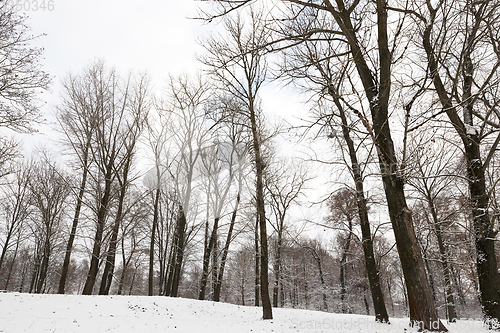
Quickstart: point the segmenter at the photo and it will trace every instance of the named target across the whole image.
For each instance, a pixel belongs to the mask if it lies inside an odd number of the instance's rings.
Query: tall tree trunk
[[[127,177],[129,165],[128,166],[128,162],[124,170],[124,178],[123,182],[124,183],[120,182],[121,187],[120,192],[120,196],[118,200],[118,206],[114,224],[111,232],[112,232],[104,270],[102,277],[100,286],[99,295],[108,295],[111,285],[115,267],[115,262],[116,252],[118,240],[118,235],[120,227],[123,217],[123,205],[128,185],[127,182]]]
[[[346,296],[347,292],[346,287],[346,271],[347,257],[350,247],[352,236],[352,229],[353,227],[352,220],[348,218],[348,233],[345,245],[344,244],[343,251],[341,256],[340,265],[340,284],[341,288],[340,293],[340,298],[342,306],[342,313],[348,313],[348,309],[346,303]]]
[[[217,232],[219,220],[219,216],[214,219],[214,223],[208,244],[204,252],[203,264],[203,268],[202,275],[200,283],[200,288],[198,296],[198,300],[204,300],[205,298],[206,289],[208,281],[210,265],[210,259],[213,251],[216,245],[217,237]]]
[[[161,194],[161,190],[159,186],[159,181],[158,183],[158,187],[155,192],[154,208],[151,235],[150,242],[149,265],[148,288],[148,295],[153,297],[154,277],[154,255],[155,233],[158,226],[159,204],[159,199]]]
[[[218,261],[220,253],[219,248],[219,242],[217,234],[216,233],[216,238],[212,252],[212,275],[211,273],[212,281],[212,301],[213,299],[213,293],[215,289],[217,283],[217,279],[219,263]]]
[[[464,145],[468,181],[474,228],[476,256],[476,266],[478,274],[480,300],[485,320],[495,319],[500,321],[500,274],[498,274],[498,267],[495,250],[495,240],[496,234],[488,212],[489,204],[488,192],[486,187],[485,172],[481,157],[479,132],[473,127],[472,114],[474,99],[472,95],[473,75],[473,66],[471,58],[473,44],[474,33],[470,34],[463,56],[463,94],[462,98],[463,104],[464,122],[460,119],[457,109],[452,103],[439,74],[439,66],[431,42],[432,25],[428,25],[423,35],[423,45],[426,52],[429,68],[435,88],[443,108]],[[431,11],[431,20],[433,21],[436,15],[436,11]]]
[[[30,281],[29,292],[30,293],[32,293],[35,288],[37,279],[39,275],[41,262],[42,259],[38,249],[35,250],[34,260],[35,260],[32,276]],[[39,246],[38,244],[37,248]]]
[[[273,292],[273,307],[278,307],[279,288],[281,281],[281,262],[282,238],[283,226],[284,220],[283,222],[284,216],[279,222],[277,237],[278,237],[276,244],[276,252],[274,269],[275,277]]]
[[[364,183],[360,165],[359,164],[354,143],[351,137],[350,128],[345,113],[344,109],[340,102],[338,91],[330,86],[329,93],[333,98],[341,119],[343,136],[347,146],[351,163],[351,168],[356,190],[356,200],[362,235],[362,241],[364,256],[364,262],[368,277],[370,290],[374,307],[376,321],[383,322],[389,322],[389,318],[386,307],[382,290],[378,268],[375,259],[371,234],[367,203],[364,193]]]
[[[487,320],[494,319],[500,322],[500,276],[498,268],[495,250],[495,241],[497,233],[494,229],[494,225],[491,221],[488,211],[489,207],[489,199],[486,187],[485,171],[482,163],[480,147],[480,139],[478,131],[474,129],[471,132],[466,130],[467,144],[465,147],[465,155],[467,162],[467,172],[474,225],[476,252],[476,264],[478,276],[482,309]],[[465,63],[464,78],[464,92],[463,101],[465,101],[464,110],[465,127],[473,128],[472,118],[473,100],[472,92],[473,78],[473,65],[471,60],[469,51],[466,55],[464,62]]]
[[[257,121],[253,101],[252,99],[249,107],[251,126],[253,141],[253,146],[256,170],[256,191],[257,217],[259,222],[260,244],[260,291],[263,309],[263,319],[273,319],[271,303],[269,295],[268,261],[268,249],[267,234],[264,197],[263,186],[263,178],[264,166],[260,150],[261,149],[260,136],[257,126]]]
[[[257,308],[258,307],[260,303],[260,260],[259,241],[259,234],[258,230],[259,220],[257,216],[256,220],[255,231],[254,235],[255,255],[255,274],[254,293],[254,297],[255,299],[254,304]]]
[[[88,140],[85,149],[83,156],[83,164],[82,177],[79,191],[77,199],[73,221],[70,234],[67,245],[60,278],[58,290],[58,294],[65,294],[65,286],[67,278],[73,246],[76,235],[76,231],[78,226],[80,213],[82,206],[83,202],[83,198],[85,191],[87,179],[88,171],[88,155],[90,147],[90,140]]]
[[[28,265],[25,265],[22,270],[21,275],[21,280],[18,292],[21,293],[23,292],[24,284],[25,281],[28,274],[28,268],[26,266]]]
[[[130,296],[132,294],[133,288],[135,281],[137,273],[137,266],[134,270],[134,271],[130,284],[129,288],[129,292],[128,295]]]
[[[125,269],[123,269],[123,271],[121,273],[119,282],[118,287],[117,295],[122,295],[124,282],[125,276]]]
[[[441,227],[439,223],[435,205],[430,196],[427,197],[430,207],[431,214],[433,219],[433,224],[437,239],[440,253],[442,270],[443,270],[444,286],[446,303],[446,307],[447,319],[451,322],[455,322],[456,320],[455,302],[452,290],[449,266],[448,263],[448,255],[444,244],[442,232]]]
[[[482,309],[485,315],[486,319],[495,319],[500,320],[500,276],[496,259],[495,246],[496,233],[491,222],[490,217],[488,212],[489,200],[487,193],[483,167],[482,166],[479,146],[477,143],[479,139],[475,134],[467,148],[466,146],[467,171],[469,182],[470,195],[473,207],[474,228],[475,234],[476,260]]]
[[[14,226],[15,225],[11,224],[9,229],[7,232],[6,238],[4,244],[1,255],[0,256],[0,270],[1,270],[6,254],[8,246],[10,245],[10,240],[12,236]]]
[[[48,230],[47,232],[46,239],[44,245],[43,253],[43,257],[39,272],[38,278],[35,289],[35,293],[40,294],[38,293],[42,293],[43,286],[45,282],[48,270],[50,255],[50,242],[49,238],[50,236]]]
[[[237,194],[236,201],[234,209],[232,213],[231,220],[226,240],[225,245],[223,249],[221,261],[219,271],[218,269],[217,282],[214,291],[214,301],[219,303],[220,299],[221,288],[224,274],[224,272],[230,245],[232,240],[232,235],[234,227],[236,220],[238,209],[241,197],[240,190],[241,192],[241,185]]]
[[[94,242],[89,270],[82,294],[85,295],[91,295],[93,290],[97,275],[99,266],[99,259],[101,252],[102,241],[106,217],[108,213],[108,206],[111,196],[112,170],[113,166],[108,164],[105,176],[105,185],[104,192],[99,203],[99,208],[97,218],[96,232],[94,238]]]
[[[117,294],[122,296],[124,282],[125,278],[126,270],[128,266],[128,262],[125,255],[124,240],[124,238],[122,238],[121,244],[122,264],[122,269],[119,282]]]
[[[391,73],[392,55],[389,49],[389,43],[387,27],[387,4],[385,0],[376,0],[376,10],[378,35],[379,79],[375,78],[368,65],[356,34],[356,29],[352,24],[349,11],[344,8],[340,12],[333,10],[332,14],[346,38],[351,50],[352,58],[354,62],[367,98],[370,103],[370,109],[373,125],[373,137],[377,150],[382,177],[390,218],[392,224],[402,268],[405,277],[409,302],[411,321],[420,325],[425,329],[447,331],[446,327],[439,320],[432,296],[420,248],[414,231],[411,212],[407,205],[404,190],[404,181],[398,171],[398,164],[389,126],[389,102],[391,83]],[[361,115],[361,119],[366,123],[366,119]]]
[[[243,275],[242,274],[240,289],[241,295],[242,305],[245,306],[245,279]]]
[[[175,264],[176,248],[176,237],[174,233],[174,238],[173,243],[171,247],[170,252],[167,268],[167,273],[168,275],[166,279],[165,292],[165,296],[171,296],[174,271]]]
[[[180,206],[175,235],[174,248],[175,249],[174,262],[172,274],[172,280],[171,287],[170,296],[174,297],[178,297],[178,290],[180,282],[181,276],[182,263],[184,254],[186,223],[186,218],[183,207]]]
[[[166,228],[164,223],[167,221],[171,221],[170,217],[163,217],[161,208],[160,206],[159,215],[159,221],[161,221],[161,232],[160,229],[160,224],[158,224],[159,250],[160,258],[160,277],[159,281],[160,285],[160,295],[165,296],[167,287],[169,262],[170,257],[169,244],[170,243],[169,236],[170,232],[165,233],[165,228],[168,230],[169,229],[168,224]],[[169,211],[168,207],[166,211]],[[160,237],[160,234],[164,236]],[[161,207],[161,201],[160,204]],[[162,238],[165,237],[165,239]]]

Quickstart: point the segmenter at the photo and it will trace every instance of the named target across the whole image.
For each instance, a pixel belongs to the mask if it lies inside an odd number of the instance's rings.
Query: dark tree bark
[[[201,276],[200,288],[198,298],[200,300],[204,300],[205,298],[206,289],[208,281],[209,272],[210,266],[210,259],[212,255],[212,252],[216,246],[219,217],[214,218],[214,224],[210,235],[209,240],[204,252],[203,265],[202,278]]]
[[[172,259],[171,260],[171,268],[167,284],[167,296],[176,297],[178,296],[178,290],[181,277],[182,261],[183,261],[185,241],[186,225],[186,219],[184,211],[182,205],[179,205],[179,210],[176,224],[176,228],[174,238]]]
[[[281,259],[282,261],[281,255],[283,239],[282,235],[283,231],[283,220],[285,219],[280,219],[279,224],[277,235],[276,246],[275,262],[274,267],[275,278],[273,290],[273,307],[278,307],[279,290],[282,278],[281,277],[282,273],[281,272],[281,265],[282,267]]]
[[[404,190],[404,182],[398,170],[398,161],[396,155],[389,125],[389,115],[388,110],[391,85],[391,73],[392,55],[389,50],[387,2],[383,0],[376,0],[376,9],[378,40],[378,79],[370,69],[351,21],[350,13],[344,6],[343,1],[337,0],[338,10],[331,5],[329,1],[325,1],[326,6],[339,26],[349,45],[353,59],[367,98],[370,102],[374,143],[376,145],[388,208],[408,293],[411,321],[420,324],[424,329],[447,331],[439,319],[433,300],[419,244],[415,235],[412,219],[412,214],[407,205]]]
[[[108,295],[111,285],[115,267],[115,261],[119,230],[123,219],[123,207],[128,185],[128,176],[132,155],[127,158],[123,171],[123,180],[119,177],[117,177],[120,185],[120,192],[118,200],[118,206],[114,224],[111,233],[111,237],[106,259],[106,261],[100,285],[99,295]]]
[[[127,258],[125,254],[125,240],[123,237],[121,242],[122,262],[122,269],[119,282],[117,294],[122,296],[125,279],[126,273],[132,258],[132,252],[128,258]]]
[[[106,166],[105,181],[102,197],[100,198],[96,224],[96,231],[93,239],[94,243],[91,255],[91,258],[89,270],[87,277],[82,293],[84,295],[91,295],[95,284],[99,267],[99,263],[101,252],[102,242],[105,223],[108,212],[108,207],[111,197],[111,189],[113,170],[114,159],[111,159]]]
[[[236,201],[234,209],[232,213],[231,220],[226,240],[225,245],[223,249],[222,256],[219,269],[218,269],[216,285],[214,291],[214,301],[219,303],[220,299],[221,287],[223,282],[224,272],[230,245],[232,240],[233,231],[236,220],[239,205],[241,197],[240,190],[241,192],[241,187],[237,194]]]
[[[71,257],[74,242],[79,221],[80,212],[82,207],[84,194],[87,180],[88,170],[88,156],[90,148],[90,137],[85,147],[83,155],[83,161],[82,178],[79,191],[78,193],[76,205],[70,234],[66,248],[65,256],[62,267],[58,290],[58,294],[65,294],[65,288]]]
[[[259,223],[260,245],[260,286],[263,311],[263,319],[273,319],[271,304],[269,294],[268,263],[268,251],[267,234],[263,185],[263,172],[264,168],[260,150],[261,149],[260,136],[257,127],[257,121],[253,102],[255,101],[251,98],[249,107],[251,127],[253,140],[253,146],[256,170],[256,190],[257,212],[257,216]]]
[[[338,92],[330,85],[328,93],[332,96],[340,116],[343,136],[347,146],[351,165],[351,169],[356,190],[356,200],[362,235],[362,243],[364,255],[364,260],[369,282],[370,289],[374,308],[376,321],[385,322],[389,322],[389,319],[382,290],[378,268],[375,259],[371,234],[367,203],[364,192],[364,185],[363,178],[354,143],[351,137],[351,128],[348,123],[344,108],[340,102]]]
[[[340,292],[340,298],[342,306],[342,313],[349,313],[346,303],[346,296],[347,292],[346,287],[346,270],[347,258],[349,251],[352,238],[353,224],[351,219],[347,217],[348,221],[348,225],[347,236],[345,240],[345,243],[343,247],[340,262],[340,277],[339,275],[341,291]]]
[[[170,250],[170,254],[169,255],[167,276],[165,284],[165,288],[164,290],[165,296],[171,296],[172,287],[174,271],[175,263],[175,255],[176,251],[175,248],[176,240],[176,236],[174,232],[174,238],[172,246]]]
[[[326,285],[322,266],[321,259],[317,252],[313,247],[311,251],[317,265],[321,284],[322,292],[323,311],[328,311],[327,299],[326,292]]]
[[[154,277],[154,254],[155,234],[158,227],[159,203],[161,192],[160,186],[158,181],[157,188],[155,192],[154,202],[152,227],[151,234],[150,242],[149,265],[148,288],[148,295],[153,297]]]
[[[260,261],[259,238],[259,219],[257,216],[256,220],[254,236],[254,246],[255,266],[255,270],[254,295],[254,305],[258,307],[260,303]]]
[[[220,253],[219,248],[219,244],[218,235],[216,232],[216,238],[212,252],[212,270],[211,275],[212,289],[212,301],[213,299],[213,293],[215,289],[217,282],[217,278],[219,262],[218,261]]]
[[[435,89],[445,113],[462,141],[465,153],[466,167],[472,211],[474,231],[475,235],[476,265],[478,275],[480,299],[485,320],[495,319],[500,321],[500,278],[494,245],[496,234],[488,212],[489,202],[488,191],[486,187],[485,170],[481,156],[481,140],[480,133],[473,126],[473,109],[476,98],[473,97],[472,92],[474,70],[472,56],[480,23],[488,2],[481,2],[474,13],[472,27],[466,27],[468,32],[463,51],[461,55],[462,63],[463,93],[462,91],[463,122],[460,117],[457,108],[453,105],[451,93],[446,88],[439,72],[440,65],[432,43],[432,34],[433,24],[428,24],[423,34],[422,44],[427,56],[429,70]],[[429,5],[429,14],[428,23],[434,23],[438,11]]]
[[[35,288],[35,293],[39,294],[42,293],[43,288],[47,275],[49,265],[49,261],[51,253],[51,246],[49,238],[51,236],[47,234],[47,238],[45,240],[43,248],[42,260],[39,271],[37,282]]]

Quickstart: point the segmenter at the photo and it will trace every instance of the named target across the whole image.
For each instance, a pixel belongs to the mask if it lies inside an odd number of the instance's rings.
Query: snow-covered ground
[[[44,332],[59,333],[82,332],[88,333],[115,332],[125,333],[132,332],[152,333],[157,332],[183,332],[190,333],[201,332],[205,333],[250,332],[301,332],[308,333],[319,332],[352,333],[357,332],[370,333],[417,332],[416,328],[409,328],[407,318],[391,318],[391,325],[376,323],[373,316],[336,314],[292,309],[273,309],[274,320],[260,320],[262,313],[260,308],[178,298],[158,297],[49,295],[41,295],[10,293],[0,293],[0,332],[16,333],[23,332],[39,333]],[[468,320],[446,325],[451,333],[488,333],[480,321]]]

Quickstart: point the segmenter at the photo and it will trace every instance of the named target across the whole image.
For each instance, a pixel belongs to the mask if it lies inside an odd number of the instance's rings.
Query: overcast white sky
[[[94,59],[102,58],[123,73],[133,70],[141,72],[145,70],[150,74],[156,91],[165,88],[165,80],[169,74],[191,73],[201,66],[196,60],[196,54],[204,51],[197,43],[199,38],[217,27],[214,23],[207,25],[203,21],[194,19],[198,13],[198,7],[204,4],[200,1],[190,0],[177,1],[167,0],[145,0],[140,2],[127,0],[89,0],[84,2],[69,0],[52,0],[53,10],[45,9],[33,10],[33,0],[18,0],[23,4],[29,18],[28,22],[34,35],[47,34],[36,41],[36,45],[44,48],[44,67],[54,78],[52,93],[45,96],[48,105],[46,114],[50,107],[57,103],[58,90],[61,80],[69,72],[78,72]],[[275,85],[264,89],[262,98],[266,114],[276,114],[287,117],[294,112],[303,113],[304,107],[298,95],[292,96],[281,91]],[[49,0],[38,0],[39,5],[44,1],[47,6]]]
[[[197,38],[210,29],[202,21],[188,18],[197,17],[197,7],[201,2],[192,0],[175,1],[169,0],[145,0],[140,2],[127,0],[92,0],[84,1],[62,0],[38,0],[39,9],[35,10],[35,0],[10,0],[24,6],[20,13],[25,13],[28,17],[27,23],[33,35],[46,34],[34,41],[33,45],[45,48],[42,61],[44,68],[54,79],[50,92],[41,95],[46,105],[41,111],[47,119],[47,124],[39,126],[39,133],[31,135],[14,135],[23,141],[25,155],[30,155],[33,148],[53,146],[55,137],[53,120],[51,116],[53,109],[57,105],[61,80],[70,72],[78,72],[96,58],[104,58],[109,66],[113,66],[120,72],[124,74],[131,70],[138,71],[147,71],[151,76],[154,88],[159,90],[165,87],[165,80],[169,74],[178,74],[184,72],[192,72],[197,65],[196,52],[201,49],[197,42]]]
[[[153,77],[166,77],[167,73],[178,72],[190,68],[195,60],[196,37],[209,28],[200,21],[187,19],[196,16],[197,4],[192,0],[175,1],[167,0],[145,0],[141,1],[119,0],[89,0],[85,1],[53,0],[54,7],[52,11],[39,9],[35,11],[31,10],[26,12],[34,34],[44,33],[48,35],[39,40],[39,44],[45,48],[46,68],[58,80],[69,71],[78,71],[93,59],[101,57],[105,59],[112,65],[123,71],[131,69],[148,70]]]

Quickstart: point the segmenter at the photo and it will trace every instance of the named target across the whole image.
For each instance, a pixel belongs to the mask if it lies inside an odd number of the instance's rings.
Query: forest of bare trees
[[[500,3],[494,1],[456,0],[385,1],[213,0],[200,6],[199,19],[218,27],[217,32],[200,40],[199,74],[170,76],[159,94],[154,89],[149,75],[134,71],[122,73],[104,60],[91,60],[85,68],[67,74],[52,110],[55,150],[35,149],[29,157],[21,154],[21,143],[3,133],[0,139],[0,290],[35,293],[171,296],[263,307],[263,319],[273,319],[273,306],[370,315],[385,324],[393,317],[406,316],[426,330],[446,331],[446,324],[460,318],[481,318],[493,329],[500,319],[499,223],[500,209],[496,191],[500,179],[498,153],[500,138]],[[0,127],[20,133],[32,132],[42,119],[36,94],[50,85],[50,77],[39,65],[42,49],[26,47],[33,37],[28,36],[24,20],[2,2],[0,14],[0,112]],[[290,87],[303,101],[301,119],[277,118],[275,110],[266,109],[266,86]]]

